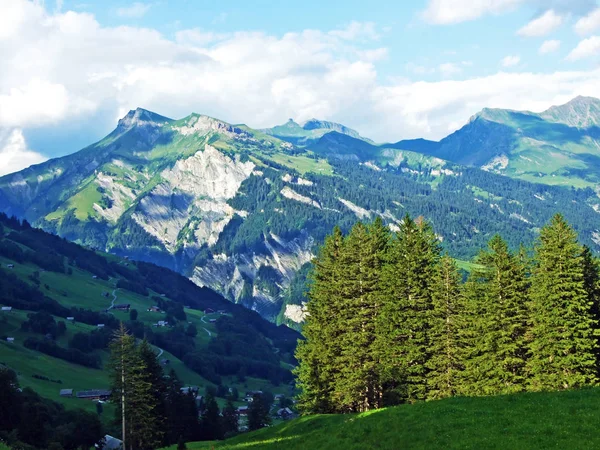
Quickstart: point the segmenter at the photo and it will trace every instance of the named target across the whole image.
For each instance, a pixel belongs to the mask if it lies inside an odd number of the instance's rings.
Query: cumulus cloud
[[[498,14],[510,10],[526,1],[524,0],[430,0],[422,16],[427,22],[434,24],[453,24],[473,20],[488,14]]]
[[[155,30],[136,27],[103,27],[90,14],[70,12],[50,13],[39,3],[13,0],[12,23],[6,24],[4,3],[0,2],[0,59],[4,62],[0,75],[0,129],[36,129],[47,126],[60,126],[76,122],[92,128],[98,115],[109,116],[113,124],[130,109],[143,107],[174,118],[184,117],[193,111],[258,128],[272,126],[290,117],[300,121],[316,117],[344,123],[379,141],[393,141],[408,137],[439,138],[465,123],[469,116],[486,106],[520,109],[543,109],[579,94],[600,96],[600,71],[545,74],[504,72],[486,77],[428,82],[378,76],[377,64],[388,52],[378,44],[379,30],[374,24],[352,24],[333,31],[306,30],[277,36],[261,32],[239,32],[217,35],[208,30],[184,30],[171,40]],[[466,66],[468,62],[436,64],[430,67],[409,66],[413,73],[459,77],[457,70]],[[24,156],[22,166],[32,163]]]
[[[460,73],[462,72],[462,68],[459,64],[455,63],[444,63],[439,65],[439,69],[442,75],[442,76],[447,78]]]
[[[575,30],[578,34],[583,36],[588,35],[594,32],[600,28],[600,7],[592,11],[587,15],[581,18],[576,22],[575,26]]]
[[[508,55],[502,59],[501,63],[503,67],[512,67],[517,65],[520,63],[521,59],[518,55]]]
[[[579,42],[577,46],[571,51],[567,57],[568,60],[573,61],[591,57],[600,54],[600,36],[593,36]]]
[[[117,16],[124,18],[140,18],[144,16],[148,12],[152,5],[139,2],[136,2],[126,7],[121,7],[116,10]]]
[[[539,53],[541,54],[545,54],[552,53],[556,51],[560,48],[561,42],[560,40],[547,40],[542,43],[542,44],[539,49]]]
[[[33,164],[38,164],[48,159],[40,154],[28,149],[22,130],[18,129],[6,130],[0,130],[0,176],[21,170]]]
[[[517,31],[517,34],[524,37],[537,37],[544,36],[554,31],[562,25],[563,21],[563,17],[555,12],[554,10],[550,9],[540,16],[534,19]]]

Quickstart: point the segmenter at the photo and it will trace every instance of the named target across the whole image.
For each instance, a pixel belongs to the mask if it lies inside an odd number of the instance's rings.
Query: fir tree
[[[225,406],[222,411],[223,419],[223,428],[225,437],[229,436],[238,432],[238,414],[236,409],[233,403],[231,398],[228,398],[227,402]]]
[[[592,303],[586,291],[584,275],[583,250],[577,241],[576,233],[566,222],[562,216],[557,214],[541,231],[539,241],[535,249],[536,263],[531,282],[531,322],[528,369],[530,378],[529,382],[532,390],[554,390],[574,388],[597,383],[596,360],[598,349],[597,337],[598,321],[592,315]]]
[[[463,366],[463,350],[460,338],[464,309],[461,288],[461,276],[453,259],[446,255],[441,258],[435,270],[432,286],[432,309],[430,319],[430,326],[431,356],[427,364],[428,374],[427,380],[428,386],[427,398],[432,400],[455,396],[459,383],[459,375]]]
[[[374,347],[377,319],[380,313],[381,289],[380,279],[382,266],[389,241],[389,233],[379,217],[371,225],[366,226],[359,222],[353,228],[346,239],[340,258],[340,270],[343,281],[340,291],[342,297],[338,316],[330,319],[344,324],[342,332],[337,336],[342,349],[338,361],[339,366],[334,378],[333,400],[344,411],[364,411],[380,407],[382,403],[382,393],[379,374],[380,365]]]
[[[525,344],[524,339],[527,320],[527,289],[525,275],[525,268],[521,263],[519,257],[510,252],[506,243],[496,234],[488,244],[488,250],[480,253],[477,262],[483,267],[474,271],[471,281],[482,285],[477,287],[476,311],[471,320],[477,320],[479,326],[475,344],[476,350],[467,364],[467,373],[474,371],[472,378],[466,387],[469,394],[476,395],[487,395],[516,392],[524,390]]]
[[[299,341],[296,351],[296,357],[299,363],[295,371],[297,385],[301,391],[298,397],[298,406],[305,413],[330,413],[338,411],[332,402],[331,395],[333,378],[337,369],[336,364],[340,349],[337,338],[344,325],[337,320],[339,314],[341,277],[340,273],[339,260],[344,238],[339,227],[335,227],[332,234],[326,238],[324,244],[320,249],[318,255],[313,262],[313,269],[309,276],[309,283],[310,289],[308,293],[307,316],[302,331],[305,340]]]
[[[146,373],[147,368],[139,353],[135,343],[135,338],[127,332],[125,327],[122,323],[110,345],[111,352],[109,366],[112,388],[112,399],[116,406],[116,421],[121,423],[124,432],[122,437],[124,442],[124,448],[139,449],[152,449],[160,446],[160,431],[157,425],[157,416],[154,410],[155,404],[151,383],[147,380]]]
[[[432,306],[432,283],[434,270],[440,255],[440,245],[430,225],[420,217],[415,222],[407,215],[401,223],[399,232],[390,249],[388,262],[384,267],[381,280],[383,300],[379,317],[376,349],[380,360],[382,380],[387,392],[388,403],[396,403],[402,400],[414,401],[426,399],[427,390],[427,366],[431,353],[429,330],[429,319]]]
[[[204,408],[202,412],[201,424],[203,440],[216,440],[223,439],[223,429],[218,405],[214,396],[210,393],[206,393],[204,400]]]
[[[248,410],[248,429],[252,431],[260,429],[270,425],[271,421],[269,414],[269,406],[261,395],[255,395],[250,403]]]

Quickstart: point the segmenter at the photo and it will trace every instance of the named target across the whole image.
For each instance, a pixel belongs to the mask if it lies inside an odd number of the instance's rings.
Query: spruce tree
[[[165,437],[164,428],[166,412],[166,405],[165,403],[167,386],[165,382],[164,373],[162,367],[159,362],[155,351],[145,338],[138,347],[138,351],[141,359],[145,367],[144,378],[151,386],[152,399],[151,406],[155,418],[156,434],[163,444],[169,444],[162,439]]]
[[[427,367],[431,352],[429,330],[429,323],[432,306],[432,285],[435,267],[440,256],[440,245],[430,225],[421,217],[414,221],[407,215],[402,222],[396,238],[391,246],[387,263],[384,267],[381,279],[382,303],[378,323],[376,350],[381,364],[380,370],[388,404],[406,400],[410,401],[423,400],[427,397]]]
[[[309,276],[309,287],[306,318],[302,331],[304,339],[298,342],[296,357],[299,363],[295,371],[297,385],[301,392],[298,397],[298,405],[303,413],[330,413],[339,411],[333,403],[331,397],[333,376],[339,368],[336,364],[340,349],[337,337],[345,325],[339,321],[340,291],[341,280],[339,261],[344,242],[344,238],[339,227],[335,227],[332,234],[325,239],[324,245],[320,248],[317,256],[313,261],[313,268]]]
[[[339,366],[334,378],[333,400],[344,412],[365,411],[380,407],[382,403],[382,394],[379,375],[380,364],[374,347],[377,320],[380,313],[381,291],[380,279],[382,266],[389,239],[389,232],[379,217],[369,227],[359,222],[352,229],[345,241],[340,258],[340,271],[343,282],[340,286],[341,300],[338,317],[330,319],[342,323],[343,327],[337,338],[341,346],[341,351],[337,361]]]
[[[430,318],[430,328],[431,356],[426,365],[429,372],[427,378],[428,388],[427,399],[434,400],[454,396],[459,388],[459,378],[463,365],[463,350],[460,338],[464,310],[461,286],[461,277],[457,265],[451,257],[444,255],[436,268],[432,282],[432,308]]]
[[[211,393],[206,393],[204,400],[204,409],[202,412],[201,425],[203,437],[203,440],[216,440],[223,439],[223,429],[218,405],[215,398]]]
[[[527,320],[527,290],[525,268],[521,263],[519,257],[510,252],[506,243],[500,236],[496,235],[489,242],[487,251],[482,251],[476,261],[483,267],[474,271],[471,282],[478,283],[476,298],[470,297],[476,304],[476,311],[472,318],[477,321],[479,326],[476,335],[476,351],[467,363],[467,370],[476,372],[467,387],[471,395],[488,395],[517,392],[524,389],[525,345],[525,335]]]
[[[264,427],[270,425],[271,421],[269,414],[269,407],[262,395],[255,395],[250,403],[248,410],[248,429],[251,431],[257,430]]]
[[[558,213],[541,231],[535,250],[536,263],[531,282],[531,322],[528,369],[531,390],[556,390],[574,388],[597,383],[596,358],[598,350],[597,334],[598,324],[592,313],[593,304],[586,291],[584,275],[583,248],[577,241],[577,234]]]
[[[109,365],[112,393],[112,399],[116,406],[116,421],[125,429],[122,438],[125,443],[124,447],[134,449],[152,449],[160,446],[160,431],[157,425],[157,418],[154,410],[155,404],[151,383],[147,380],[146,373],[147,367],[142,359],[136,346],[135,337],[128,333],[122,322],[110,345],[111,352]]]
[[[227,437],[238,432],[238,414],[236,409],[233,403],[231,398],[228,398],[227,402],[225,406],[222,411],[223,419],[223,429],[226,437]]]

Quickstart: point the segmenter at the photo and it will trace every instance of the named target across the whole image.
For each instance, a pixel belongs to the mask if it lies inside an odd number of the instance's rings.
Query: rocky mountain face
[[[320,243],[336,224],[347,230],[358,220],[371,220],[380,215],[392,230],[405,214],[423,215],[432,222],[441,242],[453,256],[468,260],[497,232],[514,246],[532,242],[541,226],[558,210],[581,232],[582,240],[596,250],[600,250],[600,199],[588,185],[570,189],[510,177],[515,158],[532,154],[524,151],[515,154],[514,137],[534,133],[537,125],[524,126],[529,122],[554,127],[545,137],[559,136],[552,143],[535,148],[546,155],[570,151],[592,138],[594,126],[578,129],[561,122],[592,124],[593,104],[586,108],[575,105],[550,112],[553,122],[538,115],[485,109],[464,128],[440,143],[422,140],[406,141],[391,145],[377,145],[341,125],[312,120],[301,126],[293,122],[267,130],[255,130],[195,113],[176,121],[142,109],[129,112],[105,139],[78,152],[0,178],[0,209],[66,238],[108,252],[152,262],[177,270],[202,286],[208,286],[234,301],[260,312],[269,319],[290,323],[302,320],[306,273]],[[587,119],[576,120],[573,111],[587,112]],[[585,140],[575,139],[571,133],[585,133]],[[592,184],[588,175],[580,177]],[[447,160],[462,160],[461,165]]]
[[[587,97],[578,97],[564,105],[554,106],[541,113],[495,109],[485,109],[473,117],[464,127],[438,142],[420,140],[414,141],[399,141],[393,147],[421,152],[461,164],[479,167],[485,170],[529,181],[554,185],[596,188],[600,180],[600,100]]]

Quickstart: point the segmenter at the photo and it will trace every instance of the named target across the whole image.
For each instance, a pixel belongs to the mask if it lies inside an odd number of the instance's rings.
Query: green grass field
[[[326,449],[364,450],[369,449],[587,449],[600,448],[600,388],[552,393],[531,393],[482,398],[457,398],[411,405],[406,405],[353,415],[320,415],[303,417],[255,432],[241,435],[222,442],[203,442],[186,444],[188,449],[254,449],[283,449],[287,450]]]

